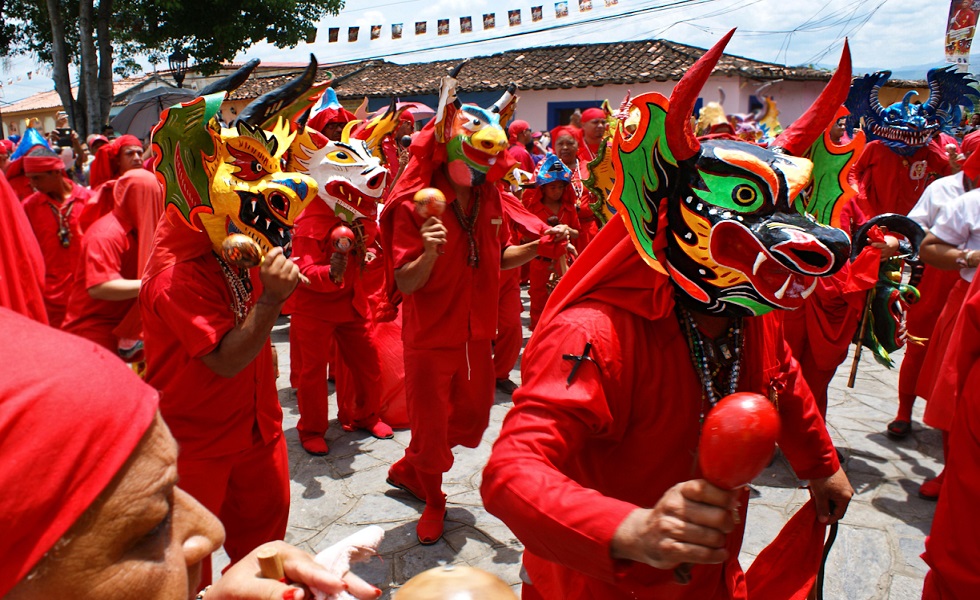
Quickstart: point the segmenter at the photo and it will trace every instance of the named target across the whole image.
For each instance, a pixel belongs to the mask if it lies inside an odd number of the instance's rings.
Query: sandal
[[[895,420],[887,425],[887,435],[894,439],[905,439],[911,432],[912,427],[910,421],[899,420]]]

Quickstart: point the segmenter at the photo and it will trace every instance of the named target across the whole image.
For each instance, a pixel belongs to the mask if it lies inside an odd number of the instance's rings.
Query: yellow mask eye
[[[751,186],[743,184],[735,187],[732,192],[732,200],[738,205],[744,207],[750,206],[756,201],[757,193],[755,189]]]
[[[328,154],[326,159],[332,162],[344,164],[351,164],[356,162],[355,157],[350,153],[344,150],[338,150]]]

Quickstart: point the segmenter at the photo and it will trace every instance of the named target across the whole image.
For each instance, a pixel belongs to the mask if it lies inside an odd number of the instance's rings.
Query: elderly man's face
[[[58,170],[54,170],[36,173],[27,173],[26,175],[33,189],[54,198],[61,198],[66,188],[64,176],[64,171]]]
[[[201,577],[201,561],[223,543],[224,533],[220,522],[200,504],[177,487],[177,445],[159,414],[134,453],[99,498],[66,534],[64,543],[41,561],[36,576],[25,579],[12,590],[8,598],[71,598],[79,600],[120,600],[154,598],[160,600],[185,600],[193,595]]]
[[[124,146],[120,152],[117,161],[119,176],[129,170],[142,167],[142,148],[138,146]]]

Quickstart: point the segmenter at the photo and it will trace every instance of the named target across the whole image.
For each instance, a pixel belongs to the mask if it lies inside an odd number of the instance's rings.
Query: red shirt
[[[519,164],[521,169],[530,173],[533,173],[535,169],[535,164],[530,154],[524,145],[516,143],[509,147],[507,151]]]
[[[82,242],[81,259],[78,263],[67,308],[63,330],[93,341],[116,353],[119,340],[113,332],[135,303],[136,299],[113,301],[95,299],[89,295],[88,289],[103,283],[121,279],[137,279],[138,244],[135,233],[126,232],[115,218],[101,218],[89,228]]]
[[[45,305],[48,312],[49,322],[53,327],[61,327],[64,318],[76,266],[80,252],[82,235],[79,222],[85,202],[92,196],[90,191],[72,182],[71,194],[59,207],[48,195],[36,191],[24,200],[23,207],[36,236],[44,258],[46,274],[44,288]],[[68,247],[63,246],[58,232],[61,218],[64,218],[69,234]]]
[[[300,284],[288,301],[286,312],[336,323],[367,319],[371,313],[363,282],[363,254],[355,247],[348,255],[348,263],[341,286],[337,286],[330,278],[330,261],[334,251],[330,236],[332,229],[342,221],[334,215],[309,213],[308,209],[297,219],[293,241],[293,252],[291,257],[310,281],[309,285]],[[364,247],[370,247],[377,234],[377,223],[361,219],[364,230]]]
[[[883,143],[876,140],[866,146],[854,168],[853,172],[859,192],[858,201],[860,208],[870,217],[885,213],[894,213],[905,215],[912,209],[927,186],[936,179],[950,174],[949,158],[938,142],[934,140],[910,156],[902,156],[892,151]]]
[[[493,184],[479,185],[480,203],[474,231],[479,260],[477,268],[468,266],[469,245],[467,235],[448,203],[454,202],[456,198],[452,188],[444,176],[438,172],[433,176],[432,186],[440,189],[446,196],[447,208],[441,219],[448,232],[446,241],[425,285],[415,292],[404,296],[403,341],[406,346],[416,348],[444,348],[456,346],[472,340],[493,340],[496,336],[497,312],[501,254],[508,242],[509,230],[504,223],[499,192]],[[418,258],[424,249],[419,230],[424,221],[415,211],[411,202],[404,202],[394,208],[392,258],[396,269]]]
[[[282,434],[282,413],[278,399],[270,347],[268,341],[256,359],[232,378],[217,376],[200,358],[214,350],[226,334],[237,325],[232,309],[233,297],[219,264],[213,255],[208,254],[191,260],[178,263],[145,280],[139,296],[144,333],[147,364],[146,381],[161,392],[160,412],[180,445],[182,455],[197,458],[217,457],[243,451],[256,445],[269,443]]]
[[[523,380],[483,475],[482,493],[487,510],[500,517],[525,545],[524,565],[536,590],[545,598],[604,600],[636,599],[731,598],[729,591],[739,573],[740,528],[727,537],[728,560],[722,565],[694,565],[690,585],[677,586],[672,571],[610,558],[612,535],[627,514],[639,507],[652,507],[674,484],[699,477],[697,466],[702,388],[690,356],[687,339],[671,310],[664,318],[652,319],[590,299],[564,309],[554,319],[539,326],[526,351],[522,370]],[[800,478],[828,477],[840,468],[831,441],[812,397],[782,338],[778,320],[769,315],[744,321],[744,347],[739,390],[769,395],[773,385],[782,386],[777,400],[782,426],[778,444]],[[592,343],[591,361],[582,362],[570,385],[566,383],[574,363],[565,355],[581,355],[587,343]],[[741,522],[745,523],[746,497],[742,496]]]

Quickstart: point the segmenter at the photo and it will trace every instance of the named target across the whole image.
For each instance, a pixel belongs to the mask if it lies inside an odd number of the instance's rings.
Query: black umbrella
[[[111,124],[116,132],[131,134],[142,140],[148,139],[152,128],[159,120],[160,114],[164,109],[179,103],[189,101],[197,96],[196,92],[184,89],[167,87],[160,87],[137,94],[123,110],[111,120]]]

